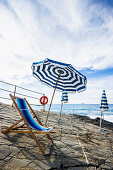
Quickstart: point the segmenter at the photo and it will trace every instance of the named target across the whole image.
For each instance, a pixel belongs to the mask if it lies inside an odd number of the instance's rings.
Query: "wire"
[[[38,98],[26,95],[19,93],[16,92],[16,94],[28,97],[36,99],[40,99]]]
[[[22,89],[33,92],[34,93],[45,95],[42,93],[38,92],[24,88],[20,86],[9,83],[5,82],[0,80],[1,83],[2,81],[2,83],[10,85],[15,86]]]
[[[0,80],[0,82],[6,84],[20,88],[24,90],[25,90],[35,93],[39,94],[43,94],[44,95],[43,93],[36,92],[32,90],[27,89],[19,86],[13,85],[15,84],[8,83]],[[16,92],[17,95],[21,95],[27,97],[35,99],[39,99],[38,100],[40,99],[38,97],[34,97],[29,95],[21,94],[23,93],[18,93]],[[15,92],[13,91],[2,88],[0,88],[0,90],[2,90],[6,92],[13,93]],[[9,98],[0,96],[1,99],[12,100]],[[39,104],[40,105],[35,104],[31,104],[31,105],[38,106],[43,106]]]
[[[38,98],[26,95],[19,93],[16,92],[16,94],[28,97],[36,99],[40,99]],[[6,91],[12,93],[14,92],[12,91],[0,88],[0,90]]]
[[[0,90],[1,90],[13,93],[13,91],[11,91],[4,89],[0,88]]]
[[[10,98],[0,97],[0,98],[4,99],[11,100]]]
[[[45,95],[42,93],[33,91],[19,86],[15,86],[17,87],[28,91],[40,94]]]
[[[9,85],[16,86],[13,84],[2,81],[0,81],[1,82]]]

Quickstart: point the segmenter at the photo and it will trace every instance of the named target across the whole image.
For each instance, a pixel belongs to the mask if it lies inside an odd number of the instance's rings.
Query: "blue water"
[[[64,104],[62,108],[62,113],[69,114],[74,114],[88,116],[92,118],[100,117],[100,115],[99,104]],[[109,110],[102,113],[104,113],[104,119],[108,121],[113,122],[113,104],[109,104]],[[59,113],[61,110],[61,105],[59,104],[53,104],[51,108],[51,111],[57,113]],[[45,107],[45,110],[48,110],[49,106],[48,103]]]

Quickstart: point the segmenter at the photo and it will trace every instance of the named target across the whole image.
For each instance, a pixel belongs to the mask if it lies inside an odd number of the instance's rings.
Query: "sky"
[[[53,91],[53,89],[41,83],[35,78],[33,77],[31,67],[33,62],[41,61],[48,58],[62,62],[71,64],[87,78],[87,86],[85,91],[80,93],[69,94],[69,103],[78,104],[82,102],[89,104],[96,103],[96,104],[100,103],[102,90],[106,90],[106,93],[109,103],[113,103],[113,0],[61,0],[15,0],[0,0],[0,70],[0,80],[15,84],[39,92],[41,92],[48,96],[50,102]],[[56,91],[53,103],[60,103],[61,99],[61,92]]]

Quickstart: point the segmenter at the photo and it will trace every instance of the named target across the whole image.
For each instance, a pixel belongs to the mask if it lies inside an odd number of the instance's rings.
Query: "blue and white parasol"
[[[100,124],[100,131],[101,129],[102,119],[102,115],[104,111],[108,111],[109,109],[106,95],[105,90],[103,90],[101,100],[100,109],[101,113]]]
[[[101,99],[100,110],[103,111],[108,111],[108,109],[109,109],[106,95],[105,91],[104,89],[102,95]]]
[[[70,93],[78,91],[79,92],[84,91],[86,88],[86,77],[84,76],[80,73],[70,64],[63,63],[52,60],[47,58],[44,61],[33,63],[32,67],[33,75],[37,78],[43,83],[54,88],[56,88],[56,90],[64,91]],[[57,86],[57,88],[56,85],[56,81],[57,83],[58,76],[60,76]]]
[[[60,117],[59,121],[61,121],[61,115],[63,104],[68,102],[68,93],[67,92],[63,92],[61,98],[61,106],[60,113]]]
[[[62,95],[61,99],[61,103],[67,103],[68,101],[68,93],[67,92],[63,92]]]
[[[85,76],[84,76],[80,73],[70,64],[68,64],[52,60],[47,58],[48,59],[46,59],[42,61],[33,63],[32,66],[32,70],[33,76],[34,76],[38,79],[43,83],[49,86],[54,88],[54,90],[50,105],[48,113],[49,113],[52,103],[53,98],[55,93],[55,90],[59,90],[63,92],[71,93],[80,92],[84,91],[86,89],[86,85],[87,81]]]

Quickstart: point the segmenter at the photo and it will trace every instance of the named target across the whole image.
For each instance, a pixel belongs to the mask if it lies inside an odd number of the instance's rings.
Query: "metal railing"
[[[3,91],[1,92],[0,93],[0,99],[8,100],[12,100],[9,98],[9,93],[13,94],[14,96],[18,95],[16,96],[21,96],[36,100],[39,100],[42,95],[44,95],[44,93],[34,91],[20,86],[16,85],[3,81],[0,80],[0,83],[3,84],[7,85],[9,87],[3,87],[5,86],[1,87],[0,86],[0,91]],[[31,105],[40,106],[41,106],[43,105],[31,103]],[[8,93],[8,97],[7,98],[5,94],[5,98],[3,92]],[[33,94],[32,95],[26,94],[25,93],[26,90],[28,94],[29,92]],[[17,92],[19,91],[20,88],[22,91],[22,93]],[[13,87],[13,90],[10,90],[10,87]],[[35,98],[33,95],[34,93],[36,96]]]

